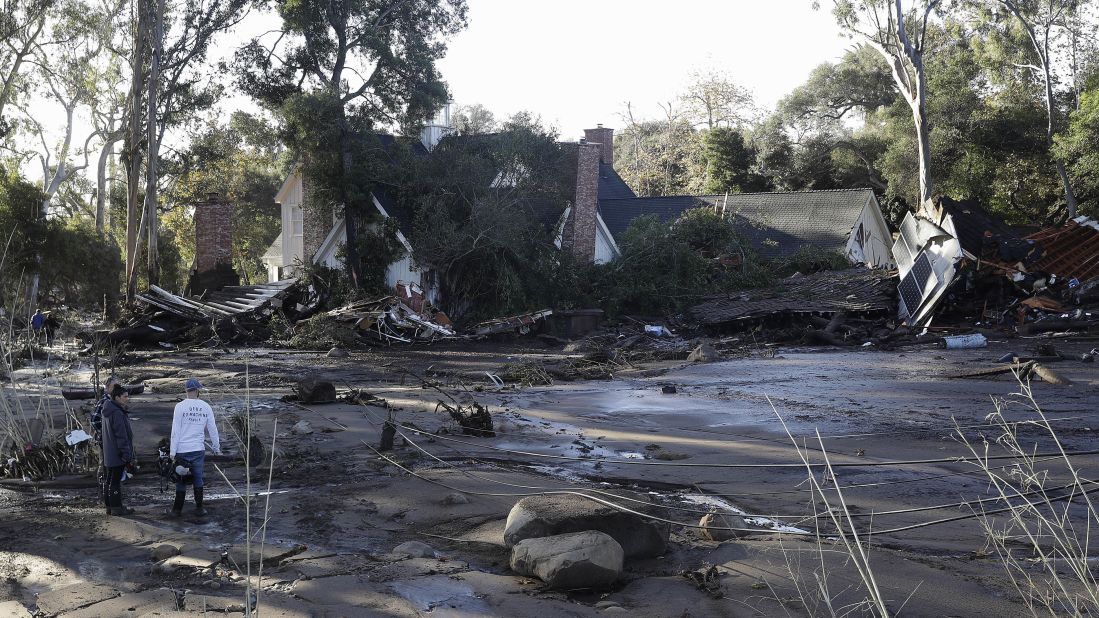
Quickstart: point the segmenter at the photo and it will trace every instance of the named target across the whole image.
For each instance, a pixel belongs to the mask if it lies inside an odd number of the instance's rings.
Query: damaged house
[[[602,264],[619,255],[613,236],[597,212],[600,199],[633,198],[634,194],[613,169],[611,162],[613,130],[599,127],[585,131],[588,137],[576,144],[575,193],[572,200],[562,204],[529,203],[530,215],[549,229],[557,231],[555,244],[560,248],[573,251],[591,261]],[[340,268],[339,248],[346,242],[346,228],[342,217],[333,209],[311,209],[305,206],[308,200],[308,185],[300,166],[296,166],[280,188],[275,201],[281,206],[282,230],[263,257],[270,282],[295,276],[296,264],[311,263]],[[386,286],[392,288],[404,283],[419,286],[433,303],[437,300],[438,290],[431,273],[417,264],[409,236],[414,233],[414,214],[398,203],[384,189],[377,189],[370,194],[374,207],[382,218],[396,220],[397,237],[406,250],[406,256],[386,267]],[[409,144],[414,156],[427,157],[442,138],[451,133],[448,105],[432,124],[424,127],[420,140]],[[401,138],[379,134],[383,147],[388,147]],[[493,188],[505,186],[511,181],[502,175],[494,181]],[[480,139],[454,136],[449,139]]]
[[[891,235],[872,190],[815,191],[704,196],[637,197],[614,169],[614,130],[601,125],[585,131],[585,137],[569,147],[575,149],[574,178],[566,179],[575,190],[561,203],[530,203],[530,216],[555,232],[555,246],[592,263],[607,263],[622,255],[618,245],[633,220],[650,214],[665,222],[674,221],[691,208],[708,208],[729,215],[740,232],[764,258],[789,256],[808,246],[845,255],[854,264],[881,267],[892,267]],[[271,282],[294,275],[295,264],[309,262],[339,267],[338,249],[347,241],[343,218],[331,210],[302,208],[308,201],[308,184],[299,167],[294,169],[275,198],[282,208],[282,232],[264,256]],[[414,233],[414,215],[380,188],[370,195],[379,216],[397,221],[397,236],[408,254],[386,268],[386,287],[410,284],[420,288],[431,303],[438,303],[439,287],[433,274],[419,266],[409,237]],[[451,133],[448,105],[422,132],[421,139],[410,144],[413,155],[427,158],[441,139]],[[509,183],[507,177],[497,177],[492,187]],[[401,138],[379,136],[385,146]],[[447,139],[474,139],[478,137],[453,136]]]

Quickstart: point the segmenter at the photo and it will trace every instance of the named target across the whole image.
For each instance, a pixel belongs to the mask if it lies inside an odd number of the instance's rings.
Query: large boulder
[[[734,514],[712,512],[703,516],[699,523],[699,531],[702,537],[709,540],[720,542],[747,536],[749,532],[745,531],[749,526],[741,516]],[[735,528],[740,530],[729,530]]]
[[[624,512],[580,496],[569,494],[550,495],[526,497],[515,504],[508,516],[504,536],[505,543],[510,547],[526,539],[544,537],[586,531],[599,531],[611,536],[623,549],[627,558],[660,556],[666,551],[670,528],[667,524],[645,519],[639,516]],[[661,512],[654,506],[630,502],[618,501],[635,510],[658,516]]]
[[[623,567],[624,553],[618,542],[607,534],[595,531],[586,531],[546,537],[524,539],[513,547],[510,562],[511,569],[522,575],[536,577],[546,583],[548,587],[559,589],[586,588],[600,588],[608,586],[618,579]]]

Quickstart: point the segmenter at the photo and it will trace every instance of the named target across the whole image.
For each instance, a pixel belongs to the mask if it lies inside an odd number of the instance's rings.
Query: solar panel
[[[920,307],[930,279],[934,276],[934,272],[926,253],[921,253],[915,261],[911,270],[901,281],[898,287],[898,291],[910,316]]]

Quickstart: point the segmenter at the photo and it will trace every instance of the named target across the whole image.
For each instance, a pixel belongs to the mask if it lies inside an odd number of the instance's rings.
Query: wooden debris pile
[[[304,295],[301,288],[294,279],[264,284],[245,286],[232,286],[197,297],[179,296],[152,284],[145,293],[136,295],[135,299],[145,306],[145,310],[138,313],[123,326],[104,335],[101,340],[110,345],[126,342],[172,348],[183,343],[199,343],[205,340],[217,340],[224,343],[256,340],[265,338],[264,326],[276,312],[280,310],[293,316],[306,308],[295,301]]]
[[[436,310],[428,303],[424,303],[421,312],[417,312],[404,302],[395,296],[387,296],[377,299],[352,303],[325,313],[324,316],[338,322],[350,324],[365,341],[383,344],[402,343],[411,343],[415,341],[431,341],[458,337],[446,315]]]

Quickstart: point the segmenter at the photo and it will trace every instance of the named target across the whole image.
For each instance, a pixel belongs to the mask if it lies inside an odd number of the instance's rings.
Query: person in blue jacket
[[[129,393],[125,387],[120,384],[114,384],[110,393],[111,399],[102,408],[102,444],[103,464],[106,468],[106,515],[129,515],[134,511],[122,504],[121,481],[125,470],[133,471],[136,460],[133,442],[133,434],[129,418],[125,411],[129,404]]]

